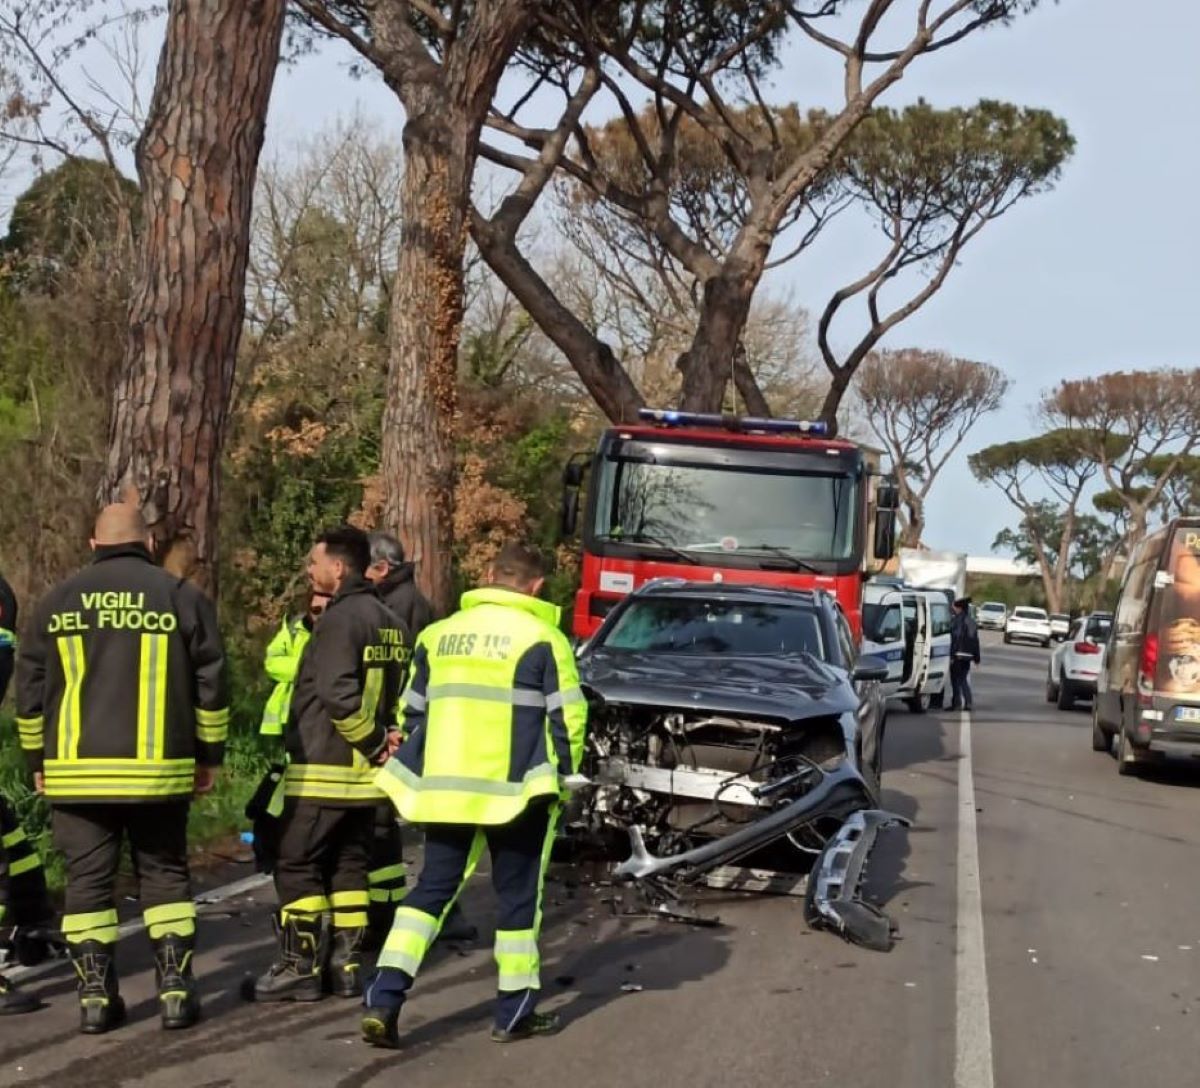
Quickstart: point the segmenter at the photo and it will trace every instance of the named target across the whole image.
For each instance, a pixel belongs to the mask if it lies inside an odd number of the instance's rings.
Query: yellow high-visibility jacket
[[[263,668],[276,685],[266,703],[260,727],[260,734],[281,736],[288,717],[294,691],[295,681],[303,653],[309,642],[311,633],[304,617],[296,617],[285,620],[267,648]]]

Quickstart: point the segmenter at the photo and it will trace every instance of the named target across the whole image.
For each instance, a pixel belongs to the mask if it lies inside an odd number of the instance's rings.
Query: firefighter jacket
[[[44,771],[46,796],[53,802],[164,801],[192,796],[196,762],[212,766],[222,763],[229,719],[223,647],[212,603],[194,586],[153,565],[149,552],[138,544],[98,548],[94,564],[50,591],[38,606],[20,650],[17,673],[19,736],[33,771]]]
[[[425,629],[416,645],[410,682],[400,701],[408,738],[376,778],[406,820],[414,823],[505,824],[516,818],[533,798],[560,794],[560,777],[577,772],[583,755],[587,710],[570,645],[558,626],[560,610],[554,605],[506,588],[489,587],[464,594],[461,611]]]
[[[7,580],[0,576],[0,702],[4,699],[13,672],[17,639],[17,599]]]
[[[261,735],[280,736],[287,721],[294,690],[294,686],[301,658],[310,638],[311,629],[307,617],[301,616],[285,620],[267,648],[264,664],[265,672],[276,683],[265,706],[260,728]]]
[[[384,797],[373,783],[375,771],[372,762],[384,748],[411,653],[410,639],[402,621],[384,605],[368,582],[357,576],[346,581],[316,622],[296,678],[284,743],[289,757],[284,783],[285,796],[335,807],[378,804]]]

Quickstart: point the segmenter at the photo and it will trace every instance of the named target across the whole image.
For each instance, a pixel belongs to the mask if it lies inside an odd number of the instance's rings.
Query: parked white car
[[[1050,625],[1053,639],[1058,642],[1065,640],[1068,636],[1071,625],[1071,617],[1067,614],[1056,613],[1050,615]]]
[[[986,602],[979,606],[976,612],[977,627],[981,629],[987,629],[1004,630],[1008,616],[1007,606],[1001,602]]]
[[[1050,644],[1052,636],[1050,621],[1047,613],[1044,609],[1025,606],[1019,606],[1014,608],[1007,620],[1004,631],[1004,640],[1005,644],[1017,641],[1029,641],[1036,642],[1047,648]]]
[[[1097,680],[1103,664],[1106,645],[1112,623],[1112,613],[1097,612],[1077,618],[1071,625],[1067,639],[1055,649],[1049,662],[1046,685],[1046,702],[1057,703],[1059,710],[1070,710],[1078,699],[1094,699],[1097,687]]]

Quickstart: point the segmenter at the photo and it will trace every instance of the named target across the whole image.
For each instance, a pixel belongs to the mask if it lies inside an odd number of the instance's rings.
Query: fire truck
[[[894,552],[897,498],[895,486],[881,475],[879,453],[847,440],[829,438],[823,423],[643,409],[638,424],[605,429],[593,455],[575,455],[565,468],[562,519],[563,535],[582,537],[582,573],[573,616],[573,634],[584,639],[594,633],[617,601],[648,580],[662,577],[826,590],[837,598],[857,639],[862,638],[862,585],[868,576],[879,571]]]

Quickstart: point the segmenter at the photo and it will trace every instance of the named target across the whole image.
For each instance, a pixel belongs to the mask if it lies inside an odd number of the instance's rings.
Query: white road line
[[[217,904],[258,889],[271,883],[272,878],[265,874],[257,874],[203,893],[195,899],[198,906]],[[6,977],[15,982],[28,981],[49,973],[67,965],[66,959],[55,958],[33,967],[17,967],[5,970]],[[123,923],[118,930],[118,940],[140,932],[145,928],[143,920],[137,918]]]
[[[972,759],[970,713],[963,711],[960,722],[958,797],[956,995],[955,1088],[993,1088],[994,1081],[989,1004]]]

